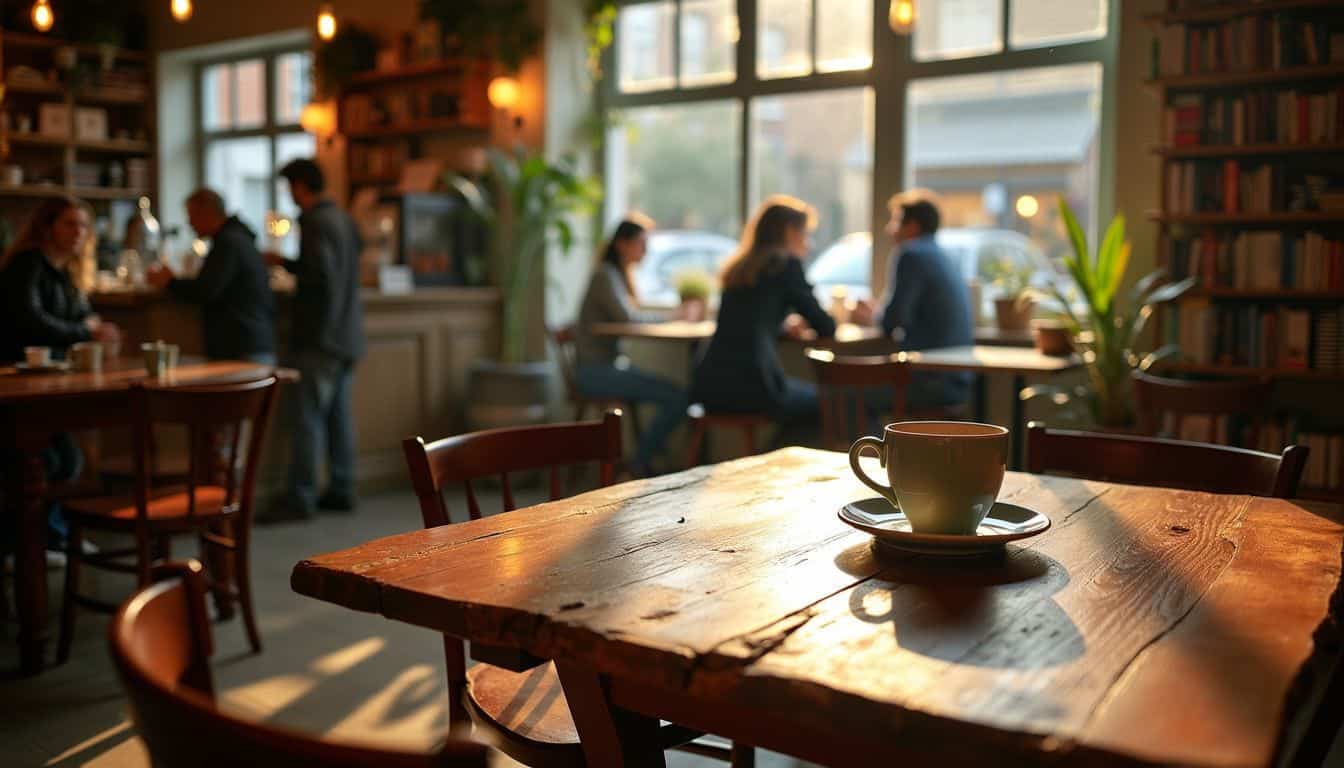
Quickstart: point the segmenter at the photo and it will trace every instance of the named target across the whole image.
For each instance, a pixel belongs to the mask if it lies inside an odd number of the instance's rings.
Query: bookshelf
[[[1344,2],[1333,0],[1168,0],[1166,11],[1144,17],[1155,33],[1149,82],[1162,96],[1161,143],[1150,150],[1159,160],[1159,208],[1148,215],[1157,225],[1157,261],[1175,277],[1196,276],[1199,285],[1176,303],[1161,308],[1157,319],[1159,339],[1179,346],[1182,354],[1160,365],[1164,372],[1201,377],[1260,378],[1297,393],[1304,386],[1330,391],[1344,383]],[[1312,446],[1312,464],[1304,481],[1314,497],[1344,500],[1344,423],[1329,413],[1335,404],[1289,396],[1274,404],[1280,419],[1269,441],[1298,441]]]

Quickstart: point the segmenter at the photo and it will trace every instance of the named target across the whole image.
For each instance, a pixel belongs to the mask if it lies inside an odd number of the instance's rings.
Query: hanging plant
[[[328,42],[319,44],[315,52],[315,72],[319,79],[319,84],[325,93],[335,93],[357,73],[375,70],[380,41],[373,33],[357,25],[347,23],[341,25],[333,39]]]
[[[600,79],[602,75],[602,54],[614,42],[614,28],[618,10],[615,0],[589,0],[587,7],[587,17],[585,23],[585,32],[588,43],[587,48],[588,67],[594,78]]]
[[[420,19],[435,20],[450,43],[448,48],[466,56],[496,59],[510,72],[516,72],[524,60],[538,51],[542,37],[541,30],[533,20],[526,0],[420,0]]]

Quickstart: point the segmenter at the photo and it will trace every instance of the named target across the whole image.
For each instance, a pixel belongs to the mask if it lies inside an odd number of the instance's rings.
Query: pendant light
[[[36,0],[31,10],[31,20],[34,27],[37,31],[45,33],[52,29],[54,22],[54,14],[48,0]]]
[[[333,40],[337,30],[337,21],[330,3],[325,3],[321,6],[316,22],[316,27],[318,36],[323,42]]]
[[[170,0],[170,9],[172,17],[179,23],[188,21],[191,17],[194,10],[192,0]]]
[[[916,18],[915,0],[890,0],[889,11],[889,24],[894,33],[904,35],[911,35]]]

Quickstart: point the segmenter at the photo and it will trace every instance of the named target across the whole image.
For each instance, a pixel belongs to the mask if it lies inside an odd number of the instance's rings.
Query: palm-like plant
[[[1164,282],[1165,271],[1157,270],[1141,278],[1123,300],[1120,293],[1131,252],[1131,245],[1125,238],[1125,218],[1119,214],[1112,220],[1095,254],[1089,248],[1086,236],[1068,204],[1061,198],[1058,203],[1074,252],[1063,260],[1086,311],[1080,314],[1072,302],[1074,293],[1055,283],[1051,289],[1064,308],[1066,320],[1079,342],[1089,379],[1089,386],[1070,393],[1051,388],[1039,387],[1024,391],[1023,398],[1045,395],[1061,406],[1079,399],[1087,403],[1093,422],[1106,427],[1123,427],[1132,423],[1134,415],[1131,376],[1134,369],[1146,370],[1157,361],[1175,352],[1177,347],[1169,345],[1141,357],[1136,350],[1156,305],[1176,299],[1195,284],[1194,277],[1172,283]]]
[[[465,199],[472,209],[489,228],[503,300],[501,363],[528,363],[528,323],[534,303],[531,294],[532,279],[542,271],[548,242],[553,238],[565,254],[572,248],[573,236],[569,216],[591,212],[600,197],[600,189],[595,181],[577,173],[569,161],[550,162],[540,154],[532,154],[521,146],[509,152],[492,148],[488,153],[490,171],[486,185],[494,189],[491,195],[476,182],[461,176],[451,176],[449,182]]]

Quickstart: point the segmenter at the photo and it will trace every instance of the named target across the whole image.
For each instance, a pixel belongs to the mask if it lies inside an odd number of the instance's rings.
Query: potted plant
[[[1022,331],[1027,329],[1036,305],[1036,298],[1030,284],[1034,271],[1031,264],[1017,261],[1005,254],[990,260],[983,268],[984,275],[997,290],[998,296],[994,302],[997,325],[1001,331]]]
[[[445,48],[450,54],[491,58],[500,62],[508,72],[517,72],[524,59],[536,53],[542,40],[542,31],[534,20],[527,0],[419,0],[420,19],[437,21],[446,38]]]
[[[551,368],[534,355],[528,343],[535,310],[540,308],[532,287],[543,271],[547,245],[554,242],[566,253],[573,244],[570,216],[591,212],[601,193],[595,182],[577,173],[569,161],[552,162],[521,147],[509,152],[491,148],[488,153],[488,176],[480,183],[455,174],[447,182],[460,193],[488,229],[496,279],[502,293],[501,352],[499,361],[481,361],[470,370],[468,386],[469,405],[468,420],[474,428],[538,422],[545,418],[546,386]]]
[[[1133,288],[1122,296],[1121,289],[1132,249],[1125,237],[1125,218],[1119,214],[1113,219],[1095,253],[1090,250],[1084,232],[1064,199],[1058,201],[1074,253],[1063,260],[1074,285],[1068,287],[1053,283],[1052,291],[1063,307],[1064,316],[1084,361],[1089,384],[1069,391],[1051,387],[1035,387],[1022,391],[1023,400],[1044,395],[1064,408],[1065,419],[1079,420],[1081,415],[1071,408],[1083,404],[1093,425],[1110,429],[1125,429],[1134,423],[1134,405],[1131,381],[1133,370],[1145,370],[1177,349],[1171,344],[1141,357],[1137,352],[1147,323],[1156,305],[1178,298],[1195,284],[1194,277],[1172,283],[1164,282],[1165,271],[1159,269],[1139,279]]]
[[[333,39],[318,46],[315,52],[314,62],[320,87],[324,93],[335,95],[355,74],[375,70],[381,41],[375,34],[357,24],[342,23]]]
[[[701,321],[707,316],[708,300],[713,290],[714,282],[712,277],[706,272],[699,270],[688,270],[677,275],[675,285],[681,304],[680,317],[692,321]]]

